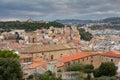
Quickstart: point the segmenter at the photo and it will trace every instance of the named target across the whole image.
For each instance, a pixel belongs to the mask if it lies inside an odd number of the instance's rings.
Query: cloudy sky
[[[108,17],[113,17],[113,16],[117,17],[120,16],[120,0],[0,0],[0,21],[17,20],[25,20],[30,19],[37,20],[41,20],[41,19],[49,21],[59,19],[83,19],[81,20],[91,19],[95,20],[96,19],[100,19]]]

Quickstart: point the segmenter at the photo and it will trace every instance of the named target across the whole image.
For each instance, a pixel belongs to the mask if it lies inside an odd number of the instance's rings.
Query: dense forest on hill
[[[63,27],[64,25],[60,23],[56,22],[40,23],[38,22],[21,22],[17,21],[14,21],[10,22],[0,22],[0,29],[7,31],[10,31],[12,29],[25,29],[27,31],[33,31],[37,29],[44,28],[49,28],[50,26],[59,27]]]

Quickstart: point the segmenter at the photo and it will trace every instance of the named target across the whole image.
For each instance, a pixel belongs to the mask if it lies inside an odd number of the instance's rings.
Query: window
[[[61,58],[63,55],[64,54],[60,54]]]
[[[93,58],[93,56],[90,57]]]
[[[54,56],[52,54],[51,56],[51,60],[53,60]]]
[[[84,59],[83,60],[84,62]]]
[[[43,51],[42,54],[43,55],[44,55]]]
[[[93,63],[93,60],[91,60],[91,63]]]
[[[113,59],[111,59],[111,62],[113,62]]]
[[[24,62],[30,62],[30,60],[31,59],[28,58],[24,59]]]
[[[35,42],[35,38],[33,38],[32,40],[33,44]]]
[[[87,59],[88,61],[88,56]]]

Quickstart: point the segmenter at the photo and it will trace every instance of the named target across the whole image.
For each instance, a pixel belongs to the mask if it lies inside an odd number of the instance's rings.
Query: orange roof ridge
[[[119,57],[120,57],[120,51],[112,51],[114,50],[106,52],[102,55],[106,56]]]
[[[67,56],[64,56],[58,59],[58,61],[64,62],[68,62],[73,60],[82,58],[94,55],[95,55],[97,54],[93,54],[89,52],[78,52],[80,53],[75,53],[71,55]]]

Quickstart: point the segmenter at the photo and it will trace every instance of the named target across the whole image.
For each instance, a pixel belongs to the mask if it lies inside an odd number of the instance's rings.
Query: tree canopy
[[[22,80],[22,72],[20,64],[18,60],[18,55],[13,53],[12,51],[4,50],[0,50],[0,80]]]
[[[98,69],[95,69],[94,74],[95,77],[106,76],[114,76],[116,73],[117,68],[113,62],[105,62],[101,64]]]
[[[19,58],[19,56],[18,55],[13,53],[12,51],[6,50],[0,50],[0,58]]]
[[[92,64],[88,64],[84,66],[84,70],[82,70],[86,73],[92,73],[94,69],[94,66]]]
[[[28,79],[30,79],[30,80],[34,78],[36,80],[62,80],[61,77],[56,78],[54,74],[50,71],[46,71],[45,73],[36,75],[30,75]]]
[[[84,66],[83,64],[77,63],[73,63],[75,64],[71,64],[71,65],[67,67],[67,71],[79,71],[83,70]]]
[[[0,28],[5,29],[2,31],[10,31],[12,29],[25,29],[27,31],[33,31],[37,29],[44,28],[49,28],[50,26],[59,27],[63,27],[64,25],[60,23],[56,22],[40,23],[38,22],[31,22],[33,23],[27,22],[21,22],[17,21],[14,21],[10,22],[0,22]]]
[[[79,29],[79,33],[80,35],[82,40],[89,41],[93,38],[93,35],[90,33],[85,31],[85,29],[81,28]]]
[[[0,80],[22,80],[22,73],[21,68],[19,63],[16,59],[10,58],[5,58],[7,59],[3,58],[0,58]]]

